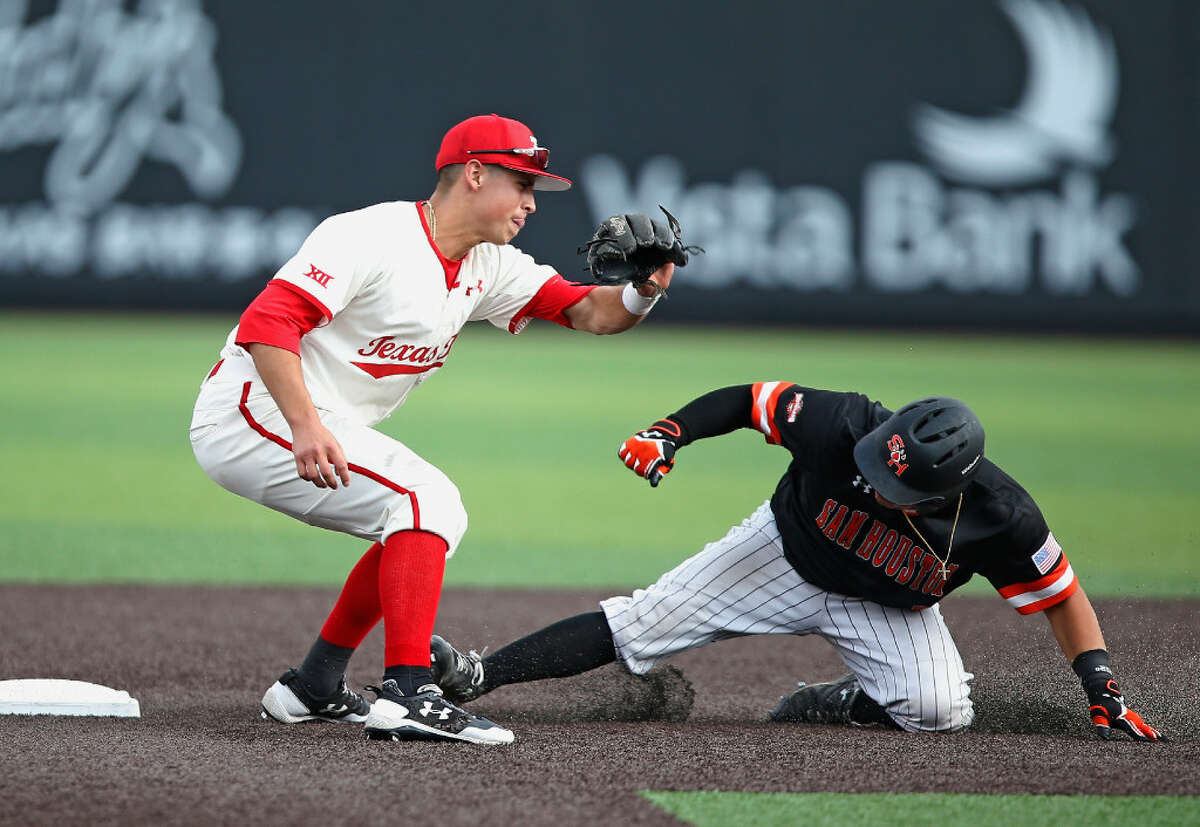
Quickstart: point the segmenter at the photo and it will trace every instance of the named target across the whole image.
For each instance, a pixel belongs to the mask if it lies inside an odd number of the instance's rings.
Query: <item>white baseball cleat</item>
[[[324,698],[315,697],[305,688],[295,669],[288,669],[266,692],[261,701],[262,717],[287,724],[294,724],[309,721],[326,721],[348,723],[365,723],[371,705],[365,698],[347,688],[343,678],[337,689],[331,696]]]
[[[414,696],[403,696],[394,680],[385,680],[381,687],[365,687],[379,696],[372,706],[364,725],[366,737],[375,740],[437,740],[462,741],[480,744],[510,744],[514,739],[513,732],[485,718],[476,716],[445,700],[439,687],[434,684],[422,685]]]

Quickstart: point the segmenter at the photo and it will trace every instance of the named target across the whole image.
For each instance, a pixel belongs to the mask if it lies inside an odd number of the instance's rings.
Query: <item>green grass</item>
[[[655,491],[628,473],[614,456],[622,438],[708,389],[772,378],[866,393],[893,406],[930,392],[958,396],[976,408],[988,431],[988,454],[1032,491],[1091,594],[1133,596],[1200,595],[1197,512],[1200,483],[1200,343],[981,336],[656,327],[653,323],[618,337],[590,337],[539,323],[516,338],[482,325],[468,326],[446,367],[380,427],[446,471],[461,488],[472,525],[446,576],[451,585],[630,587],[644,584],[725,531],[768,497],[787,462],[787,455],[747,430],[682,451],[673,475]],[[200,471],[191,454],[186,431],[194,395],[236,317],[0,313],[0,449],[8,474],[0,504],[0,581],[75,581],[339,583],[364,546],[361,541],[305,526],[221,490]]]
[[[644,791],[642,795],[681,820],[699,827],[725,827],[749,823],[755,826],[877,824],[957,825],[1009,827],[1016,825],[1130,825],[1200,825],[1200,797],[1135,796],[1125,797],[1085,796],[924,794],[764,794],[729,792],[676,792]]]

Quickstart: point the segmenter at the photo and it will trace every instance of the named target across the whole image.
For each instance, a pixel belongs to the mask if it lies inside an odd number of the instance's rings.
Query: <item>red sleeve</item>
[[[286,349],[298,355],[300,338],[312,330],[326,318],[326,312],[303,292],[286,281],[273,278],[245,310],[240,319],[236,344],[243,347],[250,343],[262,343]]]
[[[569,328],[573,327],[563,312],[581,300],[599,285],[585,285],[567,281],[560,274],[556,274],[545,282],[532,299],[513,317],[509,327],[509,332],[518,332],[524,325],[526,319],[533,318],[548,320]]]

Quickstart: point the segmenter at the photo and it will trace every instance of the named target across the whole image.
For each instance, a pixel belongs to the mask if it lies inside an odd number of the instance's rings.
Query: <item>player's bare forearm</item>
[[[1163,734],[1149,724],[1135,711],[1127,706],[1125,698],[1113,674],[1102,633],[1092,605],[1082,589],[1077,589],[1070,597],[1045,611],[1053,631],[1074,672],[1079,676],[1089,704],[1088,713],[1095,731],[1101,738],[1110,739],[1118,730],[1139,741],[1154,741],[1165,740]]]
[[[574,329],[599,335],[617,334],[630,329],[643,321],[648,315],[631,313],[626,307],[622,297],[624,286],[599,286],[581,300],[566,310],[565,314]],[[649,279],[664,291],[668,288],[676,265],[668,263]],[[639,295],[648,299],[653,298],[658,292],[652,284],[646,284],[636,290]]]
[[[1081,587],[1067,599],[1045,610],[1045,615],[1060,646],[1068,661],[1072,661],[1079,653],[1097,649],[1106,649],[1104,639],[1093,606]]]
[[[292,448],[296,461],[297,475],[319,487],[337,488],[337,480],[349,486],[350,478],[348,464],[341,446],[320,420],[303,379],[300,356],[286,349],[261,343],[251,343],[247,347],[263,382],[292,430]]]
[[[310,426],[319,421],[317,413],[303,379],[300,356],[286,349],[261,343],[250,343],[247,347],[254,361],[257,371],[288,423],[294,429]]]

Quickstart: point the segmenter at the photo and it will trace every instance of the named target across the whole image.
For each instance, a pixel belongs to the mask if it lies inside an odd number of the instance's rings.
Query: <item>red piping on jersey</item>
[[[446,282],[447,292],[459,285],[459,273],[464,259],[456,261],[448,259],[443,255],[433,238],[422,208],[424,204],[429,203],[426,199],[415,204],[421,224],[431,248],[435,253],[442,266]]]
[[[218,371],[223,363],[224,359],[218,360],[206,378],[209,379],[216,375]]]
[[[409,498],[413,517],[413,530],[421,530],[418,501],[415,493],[385,478],[374,472],[353,463],[348,463],[349,469]],[[280,436],[270,432],[255,420],[248,407],[247,402],[252,383],[248,381],[244,383],[239,409],[249,426],[263,437],[279,445],[290,452],[292,448],[292,444]]]
[[[359,368],[376,379],[399,374],[419,374],[443,366],[444,362],[439,361],[424,365],[412,365],[408,364],[388,365],[383,364],[351,362],[352,365]]]

